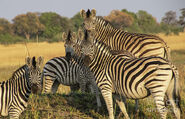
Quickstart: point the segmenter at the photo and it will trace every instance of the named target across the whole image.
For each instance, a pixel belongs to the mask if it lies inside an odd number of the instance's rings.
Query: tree
[[[156,20],[152,15],[147,13],[146,11],[140,10],[136,13],[137,18],[138,22],[137,20],[138,24],[138,25],[142,30],[142,32],[147,33],[155,33],[159,32],[159,25]]]
[[[78,13],[74,15],[71,19],[72,22],[74,26],[76,32],[77,30],[78,32],[79,27],[81,26],[83,22],[83,18],[80,16],[80,12],[78,12]]]
[[[133,18],[128,14],[120,11],[118,10],[112,10],[110,14],[109,15],[104,17],[104,18],[112,23],[115,27],[119,28],[131,26],[133,22]]]
[[[169,11],[167,12],[166,12],[164,17],[162,18],[162,22],[169,25],[176,25],[177,23],[176,14],[177,13],[173,11]]]
[[[142,30],[139,26],[138,21],[139,21],[137,17],[136,13],[125,10],[127,9],[122,9],[121,11],[128,14],[133,18],[133,22],[131,26],[126,27],[123,29],[129,32],[134,32],[141,33],[142,31]]]
[[[0,18],[0,34],[7,34],[5,33],[13,34],[12,28],[12,24],[7,20],[3,18]]]
[[[25,38],[29,40],[31,36],[32,36],[36,35],[38,39],[38,37],[39,33],[43,31],[44,29],[44,25],[40,23],[38,16],[34,13],[28,12],[27,14],[23,14],[16,16],[13,20],[13,25],[14,31],[16,34],[25,36]]]
[[[68,30],[70,28],[72,28],[72,25],[69,19],[65,17],[62,17],[56,13],[52,12],[44,12],[46,13],[42,13],[39,18],[41,23],[45,25],[45,31],[43,32],[43,36],[47,38],[51,38],[58,34]]]
[[[181,11],[181,16],[179,17],[179,21],[178,21],[180,25],[184,30],[185,26],[185,8],[183,8],[179,11]]]

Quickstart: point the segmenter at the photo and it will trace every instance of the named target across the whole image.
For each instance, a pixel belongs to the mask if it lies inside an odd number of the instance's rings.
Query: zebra
[[[167,60],[161,57],[154,56],[137,58],[132,58],[126,53],[121,55],[117,54],[113,55],[111,48],[102,42],[95,39],[89,38],[94,35],[89,35],[82,39],[80,46],[81,46],[81,52],[85,55],[89,56],[91,60],[91,64],[89,66],[91,70],[94,74],[97,84],[102,94],[106,104],[110,119],[114,119],[113,113],[112,94],[116,94],[115,99],[121,110],[124,113],[125,117],[129,119],[129,117],[126,111],[125,105],[122,100],[122,96],[131,99],[140,99],[148,97],[150,94],[153,97],[158,111],[163,119],[167,118],[166,117],[167,111],[164,102],[165,93],[173,108],[173,110],[177,119],[180,119],[181,108],[180,105],[180,95],[179,90],[178,79],[176,79],[176,74],[172,67],[173,67],[171,63]],[[89,32],[85,33],[86,34]]]
[[[109,22],[98,16],[96,18],[96,11],[95,9],[89,10],[86,12],[82,9],[80,12],[81,16],[84,20],[83,25],[84,29],[90,31],[95,31],[95,38],[100,41],[104,42],[106,44],[111,47],[112,50],[126,50],[133,54],[134,56],[139,58],[141,57],[154,56],[158,56],[168,60],[172,59],[171,58],[170,53],[170,49],[167,45],[165,41],[157,36],[153,35],[136,33],[132,33],[126,32],[122,30],[114,28]]]
[[[14,72],[9,80],[1,82],[0,85],[0,116],[8,116],[9,114],[10,119],[19,118],[20,114],[24,111],[27,106],[28,102],[29,96],[31,93],[39,93],[37,92],[41,90],[41,73],[40,66],[41,66],[43,62],[43,58],[41,57],[38,58],[36,62],[35,57],[32,58],[28,57],[26,59],[26,64],[21,67]]]
[[[168,60],[168,61],[172,61],[171,60],[170,48],[167,45],[164,40],[157,36],[153,35],[146,34],[132,33],[126,32],[122,30],[114,28],[109,22],[98,16],[96,18],[96,10],[94,9],[93,8],[90,12],[89,8],[86,13],[85,10],[82,9],[80,12],[81,17],[84,19],[83,26],[85,30],[91,31],[95,31],[95,38],[99,41],[101,41],[110,46],[112,50],[119,50],[123,51],[126,50],[133,54],[136,57],[141,58],[139,57],[158,56]],[[177,70],[176,66],[173,65],[175,72],[177,76],[179,75]],[[136,104],[135,111],[138,111],[138,102],[136,99]]]
[[[42,80],[46,83],[43,84],[45,85],[44,92],[46,93],[50,93],[48,92],[52,91],[52,93],[56,93],[57,90],[59,85],[61,84],[69,86],[72,86],[78,83],[83,94],[85,92],[86,84],[89,84],[90,88],[92,85],[92,88],[91,89],[96,92],[97,105],[98,107],[97,109],[98,111],[101,106],[101,104],[99,95],[98,88],[96,85],[96,83],[94,77],[88,68],[85,68],[83,61],[83,58],[76,55],[71,55],[71,54],[69,48],[70,42],[74,41],[77,38],[75,33],[68,32],[68,34],[66,34],[65,31],[62,35],[63,39],[65,39],[65,44],[66,56],[64,57],[56,57],[48,61],[45,65],[43,69],[43,76]]]

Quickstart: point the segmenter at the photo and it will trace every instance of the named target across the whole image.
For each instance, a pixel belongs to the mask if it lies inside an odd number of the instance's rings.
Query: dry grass
[[[48,43],[44,42],[42,43],[28,43],[27,45],[27,49],[25,44],[16,44],[10,45],[4,46],[6,45],[0,45],[0,62],[0,67],[14,66],[21,65],[25,63],[25,59],[28,55],[28,51],[31,56],[43,56],[45,61],[45,62],[54,57],[59,56],[63,56],[65,52],[64,48],[64,44],[63,42],[53,43]]]
[[[163,34],[158,34],[158,36],[165,40],[167,44],[171,49],[172,50],[185,50],[185,32],[182,33],[178,34],[180,35],[171,35],[167,36]]]

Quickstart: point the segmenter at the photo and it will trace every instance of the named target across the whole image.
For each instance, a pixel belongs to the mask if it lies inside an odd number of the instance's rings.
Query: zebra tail
[[[176,105],[180,110],[182,114],[182,110],[180,104],[181,106],[180,102],[181,103],[180,91],[179,78],[179,73],[176,67],[177,66],[175,66],[172,64],[171,64],[174,75],[174,89],[173,93],[174,91],[173,96],[174,97],[176,104]]]
[[[41,92],[43,92],[44,83],[43,79],[44,81],[44,71],[42,71],[41,78]]]

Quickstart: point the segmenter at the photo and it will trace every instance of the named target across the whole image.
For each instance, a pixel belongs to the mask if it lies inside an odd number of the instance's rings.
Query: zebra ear
[[[41,66],[43,63],[44,62],[44,58],[40,56],[39,56],[37,60],[37,66]]]
[[[67,37],[67,35],[64,31],[62,34],[62,39],[66,41]]]
[[[31,58],[29,57],[28,56],[25,60],[26,65],[28,65],[30,67],[32,63],[31,62]]]
[[[74,31],[72,34],[72,39],[76,44],[77,38],[76,33]]]
[[[92,18],[96,17],[96,10],[93,8],[91,11],[91,16]]]
[[[93,42],[95,34],[95,31],[93,30],[87,33],[89,33],[89,39],[92,43]]]
[[[78,37],[81,42],[84,38],[84,33],[82,29],[80,27],[78,30]]]
[[[80,12],[80,16],[85,19],[86,17],[86,13],[84,9],[81,9]]]

